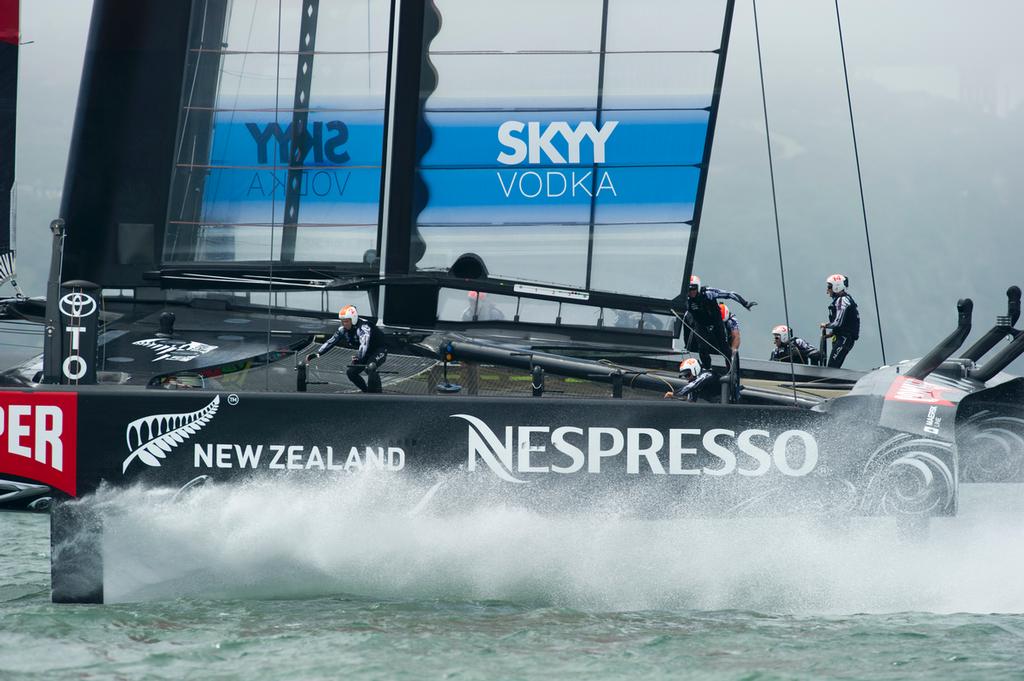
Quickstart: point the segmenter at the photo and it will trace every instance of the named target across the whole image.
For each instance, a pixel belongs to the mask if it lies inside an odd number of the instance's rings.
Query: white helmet
[[[686,372],[690,372],[695,377],[701,373],[701,366],[699,360],[695,358],[687,358],[679,365],[679,373],[682,374]]]
[[[691,275],[689,284],[689,288],[694,289],[698,289],[701,285],[701,281],[698,275]]]
[[[772,335],[778,337],[782,343],[787,343],[791,336],[791,330],[785,325],[776,325],[772,330]]]
[[[843,274],[835,273],[826,278],[826,283],[831,286],[833,291],[839,293],[845,290],[848,280]]]
[[[340,320],[350,319],[354,326],[358,321],[358,315],[357,308],[352,305],[347,305],[340,309],[338,316]]]

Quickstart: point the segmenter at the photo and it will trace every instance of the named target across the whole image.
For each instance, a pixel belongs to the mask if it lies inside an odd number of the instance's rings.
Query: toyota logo
[[[65,295],[59,300],[59,308],[62,314],[69,317],[76,318],[89,316],[96,312],[97,306],[96,300],[91,296],[87,294],[79,292],[73,292]]]

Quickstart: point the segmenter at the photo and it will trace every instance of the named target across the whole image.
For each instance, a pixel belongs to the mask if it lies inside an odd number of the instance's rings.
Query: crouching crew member
[[[777,325],[772,330],[773,341],[775,346],[770,357],[770,361],[789,362],[804,364],[821,365],[822,357],[820,351],[803,339],[793,335],[791,329],[784,325]]]
[[[711,367],[711,353],[717,353],[725,357],[727,365],[732,354],[729,338],[722,314],[717,302],[720,299],[733,299],[749,310],[758,303],[744,299],[739,293],[708,287],[701,287],[700,278],[693,274],[690,279],[684,319],[684,343],[687,350],[698,354],[703,367]]]
[[[701,399],[711,402],[718,402],[720,397],[720,391],[716,377],[711,371],[702,368],[701,363],[695,358],[689,358],[680,363],[680,377],[687,381],[686,385],[673,392],[669,391],[664,394],[664,398],[684,398],[691,402],[695,402]]]
[[[381,392],[380,382],[375,373],[371,373],[371,386],[368,385],[361,375],[372,363],[376,370],[386,361],[388,353],[385,344],[383,334],[376,326],[359,317],[355,306],[349,305],[342,308],[339,312],[340,325],[336,332],[307,357],[307,363],[338,345],[349,348],[357,348],[357,352],[347,370],[348,379],[363,392]]]
[[[832,299],[828,309],[829,321],[820,324],[824,334],[832,336],[833,340],[832,349],[827,362],[828,367],[840,368],[855,342],[859,337],[860,323],[857,305],[847,291],[848,278],[841,274],[833,274],[826,279],[827,293]]]

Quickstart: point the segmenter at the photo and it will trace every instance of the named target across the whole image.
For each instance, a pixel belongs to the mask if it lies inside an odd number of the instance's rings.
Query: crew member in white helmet
[[[379,380],[369,387],[361,375],[372,364],[379,368],[386,360],[388,355],[383,333],[373,324],[359,318],[356,306],[346,305],[339,312],[340,325],[336,332],[307,357],[307,363],[325,353],[337,345],[349,348],[356,348],[357,352],[347,370],[347,377],[363,392],[381,392]]]
[[[715,375],[711,371],[702,368],[698,358],[687,358],[680,364],[679,373],[680,377],[687,381],[686,385],[674,391],[665,392],[664,398],[674,398],[685,399],[691,402],[695,402],[701,399],[711,402],[719,402],[720,392]]]
[[[820,351],[803,339],[793,335],[792,331],[787,325],[777,325],[772,330],[774,348],[770,356],[770,361],[790,362],[803,364],[820,365],[822,358]]]
[[[827,363],[828,367],[840,368],[855,342],[859,338],[860,322],[857,305],[846,289],[849,285],[848,278],[842,274],[833,274],[826,278],[827,292],[832,299],[828,309],[829,321],[820,324],[823,334],[832,337],[833,342]]]

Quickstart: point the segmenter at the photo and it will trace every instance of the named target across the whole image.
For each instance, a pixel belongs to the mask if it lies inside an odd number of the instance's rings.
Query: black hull
[[[671,401],[590,400],[191,392],[102,387],[50,392],[3,392],[5,411],[24,412],[25,441],[49,442],[10,480],[25,481],[29,475],[52,488],[54,600],[102,601],[101,575],[83,573],[102,571],[102,518],[90,517],[66,501],[91,495],[102,485],[181,488],[202,475],[221,485],[258,477],[325,484],[354,475],[412,476],[437,485],[423,511],[445,514],[496,500],[545,513],[610,512],[631,517],[725,516],[948,515],[956,512],[956,458],[953,446],[922,442],[884,429],[866,430],[837,417],[796,408],[694,405]],[[61,471],[53,470],[54,443],[60,441]],[[50,419],[39,421],[39,405],[51,405]]]

